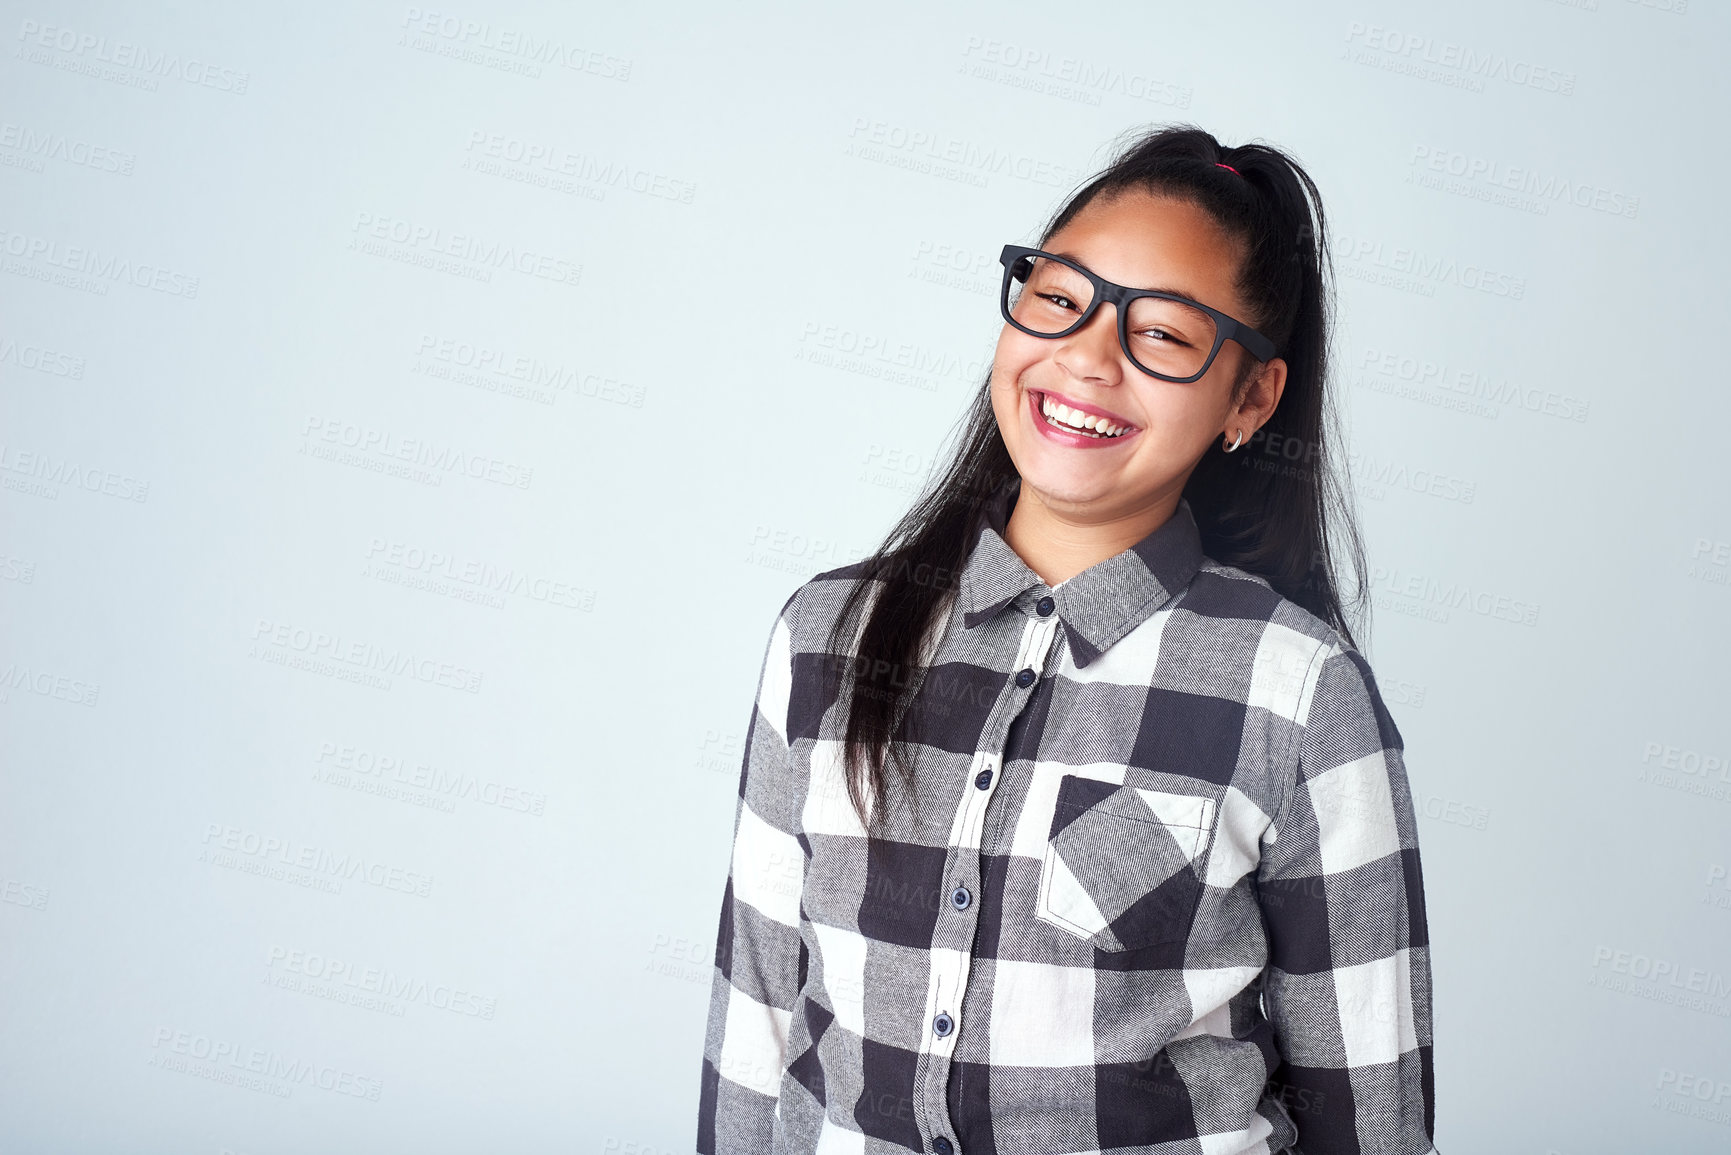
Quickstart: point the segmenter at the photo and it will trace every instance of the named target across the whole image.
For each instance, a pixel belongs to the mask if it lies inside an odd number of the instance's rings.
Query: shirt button
[[[946,1137],[938,1137],[933,1142],[932,1150],[937,1155],[952,1155],[953,1151],[953,1145]]]
[[[1038,600],[1035,608],[1040,616],[1047,616],[1052,613],[1055,607],[1054,598],[1047,596]]]
[[[952,904],[958,911],[965,910],[971,902],[971,895],[967,888],[958,885],[953,891],[951,897]]]
[[[947,1012],[941,1012],[934,1018],[933,1025],[935,1033],[940,1037],[948,1036],[953,1028],[953,1021]]]
[[[1018,687],[1025,688],[1034,683],[1037,679],[1037,675],[1032,668],[1025,668],[1017,674],[1015,681]]]
[[[989,788],[993,775],[992,769],[984,769],[977,774],[974,781],[977,788],[981,790],[985,790]]]

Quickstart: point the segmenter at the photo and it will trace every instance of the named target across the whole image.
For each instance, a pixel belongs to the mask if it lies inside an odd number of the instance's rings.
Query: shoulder
[[[1258,643],[1271,651],[1270,656],[1288,654],[1309,657],[1346,648],[1346,641],[1331,624],[1276,590],[1265,577],[1205,556],[1198,570],[1175,604],[1175,608],[1202,617],[1262,625]]]
[[[793,589],[781,607],[778,620],[788,628],[795,652],[809,652],[821,650],[847,598],[859,584],[867,568],[867,560],[862,560],[816,574]]]
[[[1285,700],[1289,718],[1307,730],[1328,722],[1328,715],[1347,709],[1375,718],[1388,743],[1399,746],[1400,738],[1382,700],[1370,661],[1331,624],[1273,588],[1267,579],[1243,569],[1206,558],[1178,603],[1178,608],[1206,617],[1256,623],[1261,629],[1244,632],[1255,641],[1254,676],[1263,691]]]

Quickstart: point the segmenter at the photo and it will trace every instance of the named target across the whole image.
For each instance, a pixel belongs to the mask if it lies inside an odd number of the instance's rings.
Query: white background
[[[806,577],[860,557],[902,513],[981,376],[997,335],[996,251],[1035,230],[1126,131],[1173,119],[1290,149],[1322,187],[1340,288],[1337,391],[1373,575],[1368,651],[1403,735],[1421,826],[1433,947],[1439,1147],[1458,1153],[1711,1152],[1731,1145],[1731,734],[1725,715],[1731,537],[1724,459],[1724,8],[1682,1],[1174,4],[481,5],[450,11],[391,5],[0,4],[0,1146],[23,1152],[666,1152],[691,1150],[712,951],[751,692],[775,610]]]

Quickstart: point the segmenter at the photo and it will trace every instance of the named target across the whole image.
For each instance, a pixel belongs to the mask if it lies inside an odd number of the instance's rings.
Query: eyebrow
[[[1150,291],[1176,294],[1190,300],[1198,300],[1194,293],[1187,289],[1181,287],[1166,285],[1154,285],[1150,286],[1125,286]],[[1063,250],[1046,250],[1053,255],[1069,259],[1084,267],[1090,267],[1073,252]]]

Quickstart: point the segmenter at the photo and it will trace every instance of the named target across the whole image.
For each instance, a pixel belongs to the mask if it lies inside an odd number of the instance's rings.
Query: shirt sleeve
[[[1404,745],[1363,656],[1338,644],[1325,652],[1302,725],[1290,798],[1265,838],[1257,885],[1270,947],[1262,995],[1282,1061],[1269,1085],[1297,1127],[1299,1155],[1432,1155],[1434,1105],[1428,936],[1414,812],[1403,760]]]
[[[769,1150],[784,1069],[791,1012],[805,977],[807,959],[799,926],[805,855],[797,834],[805,784],[793,782],[787,735],[792,679],[792,617],[794,598],[790,596],[770,633],[746,739],[734,823],[730,869],[722,897],[701,1079],[697,1150],[702,1155],[762,1155]]]

